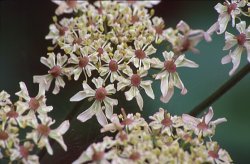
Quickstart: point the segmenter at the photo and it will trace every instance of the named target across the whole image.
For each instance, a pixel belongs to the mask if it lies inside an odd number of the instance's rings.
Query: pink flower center
[[[98,48],[97,52],[98,50],[98,56],[100,57],[104,52],[103,48]]]
[[[185,51],[189,50],[189,49],[191,45],[190,41],[187,39],[183,42],[181,52],[185,52]]]
[[[209,151],[208,153],[210,157],[211,157],[215,159],[219,157],[218,152],[213,151]]]
[[[201,130],[204,130],[208,129],[208,125],[205,123],[205,119],[203,119],[203,121],[198,124],[197,127],[197,128]]]
[[[161,25],[157,25],[159,26],[155,26],[155,30],[157,34],[161,35],[163,33],[163,29]]]
[[[37,130],[40,134],[44,136],[48,136],[51,130],[50,127],[46,126],[48,125],[39,124],[37,128]]]
[[[80,57],[79,60],[79,67],[83,68],[87,66],[89,62],[89,58],[86,56],[82,57]]]
[[[116,61],[115,60],[111,60],[109,63],[109,67],[110,71],[115,72],[118,70],[118,65]]]
[[[131,18],[131,23],[133,24],[139,21],[139,17],[137,15],[133,15]]]
[[[243,33],[240,34],[236,37],[239,45],[244,45],[244,44],[246,41],[246,35]]]
[[[81,44],[83,40],[81,38],[77,38],[72,42],[75,44],[81,45],[79,44]]]
[[[56,23],[56,27],[59,31],[59,35],[62,36],[64,36],[66,31],[69,29],[66,27],[61,26],[57,24]]]
[[[135,56],[139,59],[144,59],[146,56],[145,52],[142,50],[136,50],[135,52]]]
[[[136,161],[140,159],[140,153],[136,152],[135,152],[131,154],[129,158],[130,159],[134,161]]]
[[[67,5],[71,8],[72,8],[76,7],[77,3],[77,1],[75,0],[66,0]]]
[[[29,106],[32,110],[36,111],[39,107],[40,105],[38,100],[34,98],[31,98],[28,104],[29,104]]]
[[[119,139],[120,137],[121,141],[124,141],[128,139],[127,134],[126,133],[121,131],[119,134]]]
[[[10,118],[16,118],[20,115],[14,110],[10,110],[6,115]]]
[[[100,161],[104,156],[104,152],[102,151],[96,151],[98,152],[94,152],[94,154],[92,156],[92,160],[95,161]]]
[[[133,120],[128,118],[125,118],[121,123],[121,125],[128,125],[132,124]]]
[[[97,89],[95,95],[96,100],[100,101],[104,100],[107,94],[107,92],[105,88],[101,87]]]
[[[133,74],[131,78],[131,84],[136,87],[138,87],[140,85],[141,81],[141,77],[137,74]]]
[[[7,140],[9,136],[8,133],[7,133],[4,131],[0,131],[0,140]]]
[[[169,73],[173,73],[176,72],[176,63],[175,65],[174,61],[170,60],[169,61],[165,61],[164,63],[165,71],[166,69]]]
[[[232,14],[230,13],[237,8],[237,4],[236,3],[232,3],[229,5],[227,4],[228,9],[227,10],[228,14]]]
[[[59,66],[55,66],[51,69],[50,69],[48,73],[52,75],[54,78],[58,77],[61,73],[61,68]]]
[[[171,126],[172,124],[172,122],[170,118],[166,117],[167,118],[164,118],[161,122],[162,125],[167,126]]]
[[[21,155],[23,158],[27,159],[27,158],[29,154],[29,153],[28,149],[23,146],[20,146],[19,151]]]

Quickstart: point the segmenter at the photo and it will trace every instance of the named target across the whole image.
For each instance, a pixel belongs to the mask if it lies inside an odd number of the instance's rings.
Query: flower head
[[[83,91],[80,91],[71,98],[70,101],[80,101],[86,98],[92,98],[95,100],[93,104],[86,110],[79,115],[78,115],[77,119],[83,122],[87,121],[89,119],[94,115],[96,115],[98,122],[103,126],[108,123],[107,122],[107,118],[109,118],[110,119],[113,113],[113,106],[118,104],[118,101],[115,99],[109,98],[108,95],[113,95],[116,91],[115,87],[114,89],[114,84],[111,84],[105,87],[103,86],[104,84],[104,80],[103,79],[99,77],[100,78],[95,78],[91,81],[95,84],[96,89],[94,90],[85,82],[83,82]],[[102,112],[104,106],[105,112],[105,116],[103,112],[103,110]]]

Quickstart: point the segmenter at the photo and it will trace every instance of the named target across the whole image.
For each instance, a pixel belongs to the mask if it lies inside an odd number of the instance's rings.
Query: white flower
[[[181,94],[185,95],[187,92],[187,90],[181,80],[176,70],[177,67],[189,67],[194,68],[198,67],[198,65],[192,61],[189,60],[185,58],[185,55],[181,55],[176,57],[172,51],[169,52],[165,51],[164,50],[163,54],[165,61],[163,62],[156,58],[152,59],[152,67],[159,68],[163,69],[162,70],[161,72],[156,75],[155,79],[160,79],[161,81],[161,90],[162,94],[161,101],[165,103],[166,103],[170,100],[173,95],[174,91],[174,86],[175,86],[180,89],[181,89]]]
[[[91,72],[96,69],[95,65],[92,63],[96,63],[98,59],[97,60],[97,56],[91,55],[89,55],[89,49],[88,47],[84,47],[80,49],[81,54],[78,56],[71,54],[69,59],[68,62],[68,63],[75,64],[71,71],[74,75],[74,80],[78,80],[82,72],[83,72],[86,80],[93,74]]]
[[[212,162],[214,164],[231,163],[233,162],[230,156],[227,151],[221,148],[220,147],[216,142],[207,142],[206,145],[208,149],[208,156],[209,156],[208,160]]]
[[[232,16],[232,25],[234,28],[235,24],[235,18],[240,14],[241,10],[240,8],[245,6],[246,5],[246,1],[244,0],[232,0],[231,3],[227,0],[226,1],[223,5],[220,3],[219,3],[214,7],[217,11],[220,14],[218,19],[219,25],[219,30],[218,34],[222,34],[226,29],[228,23],[231,19]]]
[[[172,127],[177,127],[181,126],[181,121],[176,117],[170,116],[170,114],[162,108],[161,109],[160,107],[159,112],[157,112],[152,116],[148,117],[152,120],[149,124],[152,128],[153,129],[157,130],[161,130],[162,135],[163,134],[166,133],[169,135],[167,136],[172,136]]]
[[[10,98],[10,96],[7,92],[3,90],[3,91],[0,92],[0,106],[4,106],[10,104],[11,104],[11,102],[9,98]]]
[[[43,85],[44,86],[46,91],[48,91],[50,87],[52,80],[55,79],[55,87],[53,91],[53,94],[58,94],[60,90],[60,87],[64,87],[65,86],[65,82],[64,82],[62,77],[65,73],[63,68],[65,63],[67,60],[67,56],[61,56],[61,55],[59,52],[57,55],[57,63],[55,60],[55,54],[53,53],[48,53],[49,57],[47,58],[43,57],[42,56],[40,61],[45,65],[50,68],[47,75],[35,76],[33,78],[33,82],[35,83],[39,83],[39,85]]]
[[[136,98],[137,103],[141,111],[143,108],[143,99],[141,95],[139,90],[141,86],[143,88],[148,96],[153,99],[155,98],[153,91],[151,86],[152,82],[151,80],[143,80],[141,79],[147,75],[147,71],[142,69],[140,70],[138,70],[138,72],[134,74],[131,68],[127,66],[128,67],[124,69],[124,74],[125,72],[128,77],[129,78],[119,77],[118,80],[117,89],[118,91],[128,86],[130,89],[124,93],[127,101],[131,101],[134,98]]]
[[[164,30],[165,24],[163,19],[158,17],[153,17],[152,21],[153,23],[153,25],[152,26],[155,32],[155,42],[159,44],[160,43],[164,40],[166,39],[167,31],[167,29]]]
[[[231,52],[230,50],[230,53],[222,58],[221,62],[223,63],[221,64],[226,64],[232,61],[233,65],[233,67],[229,73],[229,75],[232,75],[236,70],[239,66],[241,58],[241,53],[242,55],[243,50],[247,49],[247,58],[249,63],[250,61],[250,25],[246,30],[246,22],[244,21],[239,22],[241,23],[236,24],[236,27],[239,32],[239,35],[235,36],[228,32],[225,32],[225,38],[226,42],[224,47],[223,50],[228,50],[237,45],[237,47]]]
[[[131,56],[131,60],[130,58],[129,63],[131,62],[133,63],[135,67],[140,69],[143,65],[143,67],[144,70],[148,70],[150,67],[150,61],[149,55],[155,54],[156,50],[153,46],[154,45],[148,45],[146,42],[146,38],[141,36],[139,38],[134,41],[134,45],[135,49],[134,50],[130,49],[128,49],[128,55]]]
[[[26,134],[28,135],[26,137],[27,139],[31,139],[39,146],[37,147],[41,148],[45,146],[49,154],[52,155],[53,153],[53,151],[49,142],[49,138],[51,138],[57,141],[65,151],[67,151],[67,147],[64,142],[62,135],[64,135],[69,128],[70,125],[68,120],[66,120],[60,124],[60,126],[56,129],[51,129],[50,126],[55,123],[50,117],[42,115],[39,115],[38,117],[41,123],[38,123],[36,119],[32,119],[29,126],[30,126],[35,129],[31,132]]]
[[[36,97],[30,97],[26,86],[24,82],[20,82],[19,84],[20,84],[21,91],[17,92],[16,95],[25,100],[23,101],[19,101],[15,104],[17,104],[17,111],[21,116],[26,110],[30,110],[29,111],[28,115],[35,117],[32,119],[36,118],[35,113],[41,114],[45,114],[45,115],[53,109],[53,107],[51,106],[46,106],[46,102],[45,89],[41,84],[39,87],[39,91]]]
[[[108,162],[107,157],[108,157],[110,153],[107,153],[104,151],[110,147],[112,147],[115,143],[116,142],[111,139],[112,138],[106,137],[103,140],[103,142],[97,143],[95,143],[91,145],[79,156],[77,160],[76,160],[71,164],[80,164],[88,162],[97,163],[107,164],[111,162]]]
[[[19,141],[18,134],[18,129],[10,124],[7,124],[9,123],[5,121],[1,121],[0,132],[0,147],[4,149],[5,148],[10,149],[13,144]],[[6,126],[7,125],[9,126]]]
[[[103,62],[104,60],[105,64],[101,64],[103,65],[99,68],[100,75],[103,76],[107,75],[106,76],[105,80],[106,79],[110,76],[110,82],[113,83],[116,79],[117,81],[118,76],[122,75],[121,74],[121,70],[122,70],[124,66],[122,64],[124,58],[122,54],[121,54],[119,50],[116,50],[112,57],[108,56],[104,56],[103,58]]]
[[[73,21],[73,19],[71,19],[63,18],[60,22],[60,23],[55,22],[55,24],[51,24],[49,27],[50,31],[48,35],[45,38],[45,39],[50,40],[52,40],[53,45],[54,44],[62,42],[64,42],[65,38],[68,37],[68,36],[70,32],[70,25]]]
[[[98,122],[103,126],[107,124],[107,121],[106,116],[109,120],[110,119],[113,113],[113,106],[118,104],[118,102],[116,99],[112,99],[107,96],[110,95],[115,94],[116,90],[114,87],[114,84],[111,84],[103,88],[103,84],[104,80],[103,79],[99,77],[100,78],[95,78],[91,81],[95,84],[96,90],[94,90],[84,81],[82,85],[83,85],[83,91],[80,91],[71,98],[70,101],[80,101],[86,98],[94,98],[95,100],[93,104],[86,110],[80,114],[78,115],[77,119],[83,122],[84,122],[93,117],[93,115],[96,115]],[[105,112],[104,116],[102,105],[103,107],[102,103],[104,103]]]
[[[98,59],[99,64],[101,67],[101,61],[103,60],[104,56],[108,56],[108,53],[111,52],[112,52],[112,48],[109,42],[104,40],[100,38],[100,39],[97,40],[92,43],[93,44],[89,46],[95,51],[90,55],[96,56]]]
[[[57,14],[55,15],[60,15],[64,13],[72,13],[73,11],[78,12],[76,11],[80,8],[84,9],[89,4],[88,1],[76,0],[53,0],[51,1],[58,5],[58,7],[55,12]]]
[[[182,119],[184,123],[189,129],[193,130],[196,135],[200,137],[203,136],[210,136],[214,134],[215,129],[216,125],[220,124],[220,123],[228,121],[224,118],[220,118],[214,121],[211,121],[214,114],[213,111],[212,107],[210,107],[208,112],[206,115],[199,119],[200,118],[196,118],[187,114],[183,114],[182,117]]]
[[[176,27],[179,32],[177,37],[175,38],[174,42],[170,42],[173,44],[173,48],[175,52],[175,53],[179,53],[181,54],[185,52],[186,51],[192,51],[193,53],[197,53],[200,51],[194,47],[204,38],[206,41],[210,41],[212,40],[210,35],[212,34],[199,29],[191,29],[187,23],[181,20],[177,25]]]
[[[11,161],[15,161],[14,160],[18,161],[18,160],[25,164],[35,164],[39,163],[39,157],[36,155],[35,154],[31,155],[30,153],[33,149],[34,145],[32,143],[28,142],[24,142],[24,144],[20,145],[15,145],[15,148],[11,149],[10,150],[10,157]]]

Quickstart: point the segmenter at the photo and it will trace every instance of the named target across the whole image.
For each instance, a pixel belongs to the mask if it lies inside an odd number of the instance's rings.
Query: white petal
[[[233,75],[233,74],[239,66],[241,58],[241,53],[242,55],[243,48],[242,46],[238,46],[232,53],[231,57],[232,59],[233,67],[230,71],[229,74],[230,76]]]
[[[107,118],[105,116],[101,108],[99,109],[98,109],[95,115],[96,115],[98,121],[101,126],[106,126],[104,125],[108,124]]]
[[[184,123],[192,126],[195,127],[200,123],[199,119],[196,118],[187,114],[183,114],[182,117],[182,119]]]
[[[143,88],[148,96],[153,99],[155,98],[153,90],[151,86],[152,81],[148,80],[146,81],[142,81],[140,86]]]
[[[23,98],[27,101],[31,100],[30,99],[28,91],[26,86],[24,82],[20,82],[19,84],[21,89],[22,90],[16,93],[14,93],[18,96]]]
[[[231,56],[229,55],[224,56],[221,60],[221,63],[224,64],[230,63],[232,60]]]
[[[164,76],[161,80],[161,91],[163,96],[166,96],[168,92],[169,86],[169,82],[168,84],[169,80],[168,82],[169,76],[168,72],[166,75],[167,76]]]
[[[222,13],[227,11],[227,7],[223,5],[220,3],[219,3],[214,7],[215,9],[218,13]]]
[[[91,97],[95,95],[92,93],[86,93],[86,91],[80,91],[72,97],[71,96],[70,101],[80,101],[88,97]]]
[[[138,105],[141,111],[142,111],[143,107],[143,99],[140,93],[138,93],[135,97]]]
[[[213,111],[212,107],[209,107],[209,111],[208,112],[205,116],[205,123],[207,124],[211,121],[214,114]]]
[[[133,99],[138,93],[139,95],[139,91],[136,87],[132,86],[129,90],[125,92],[125,96],[127,101],[129,101]]]
[[[92,82],[95,84],[96,88],[98,88],[102,87],[104,80],[100,77],[96,78],[93,78]]]
[[[148,56],[152,54],[156,53],[157,50],[151,45],[150,46],[149,45],[145,51],[145,54]]]
[[[166,95],[162,95],[160,99],[163,103],[168,103],[172,96],[173,96],[174,92],[174,87],[170,87],[169,89],[168,87],[168,91]]]
[[[82,122],[84,122],[88,120],[94,116],[98,109],[101,109],[101,105],[99,101],[95,101],[91,106],[92,107],[90,107],[86,110],[77,116],[77,119],[81,121]]]
[[[60,126],[56,129],[57,133],[59,133],[61,135],[65,134],[67,130],[68,130],[70,125],[69,120],[64,120],[66,121],[62,122]]]
[[[246,22],[244,21],[239,22],[241,23],[236,24],[236,27],[239,32],[245,34],[246,32]]]
[[[225,13],[221,14],[220,14],[218,19],[219,25],[220,32],[219,30],[218,34],[222,34],[226,29],[228,23],[230,19],[231,18],[229,14]]]

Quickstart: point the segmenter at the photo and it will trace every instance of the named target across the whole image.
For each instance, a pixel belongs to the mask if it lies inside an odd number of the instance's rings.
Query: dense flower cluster
[[[202,163],[231,163],[232,161],[227,151],[221,148],[218,143],[211,139],[215,132],[216,125],[227,120],[224,117],[211,122],[213,115],[213,109],[210,107],[209,112],[201,118],[195,118],[187,114],[183,114],[182,117],[176,116],[172,116],[163,109],[161,107],[158,112],[148,118],[152,121],[148,124],[138,113],[134,115],[130,114],[126,115],[124,111],[122,116],[112,115],[112,123],[111,123],[103,127],[102,132],[109,131],[113,132],[117,130],[115,138],[105,136],[102,142],[94,143],[87,148],[73,164],[78,164],[87,162],[94,163],[114,163],[118,164],[129,163],[181,163],[185,164]]]
[[[11,103],[10,96],[7,92],[3,91],[0,92],[0,134],[0,158],[8,158],[12,161],[15,161],[25,163],[38,163],[39,158],[38,157],[37,151],[45,147],[51,156],[53,152],[49,142],[49,138],[56,140],[63,148],[66,152],[67,148],[64,142],[62,136],[69,128],[69,121],[65,120],[58,128],[54,129],[50,126],[56,122],[50,118],[47,114],[54,108],[51,106],[46,106],[46,99],[44,87],[40,86],[37,96],[31,97],[28,92],[26,85],[22,82],[20,82],[20,86],[21,90],[15,94],[20,98],[16,103]]]
[[[115,93],[119,91],[124,92],[127,101],[136,100],[140,110],[143,110],[143,89],[149,98],[156,99],[152,87],[153,79],[161,80],[161,101],[167,103],[174,93],[174,87],[181,89],[181,94],[185,95],[187,91],[177,72],[177,67],[188,67],[195,68],[199,65],[187,59],[184,54],[186,51],[199,52],[195,47],[204,37],[207,41],[211,41],[210,35],[206,32],[202,30],[193,30],[184,21],[180,21],[175,29],[165,27],[165,23],[163,19],[153,15],[149,8],[161,1],[96,1],[93,5],[85,1],[55,1],[59,6],[56,11],[57,16],[63,13],[75,12],[78,16],[69,18],[63,18],[58,22],[57,17],[54,17],[54,23],[50,25],[50,31],[46,38],[52,41],[53,46],[48,49],[54,52],[48,52],[48,57],[41,57],[41,62],[49,68],[47,75],[34,76],[34,82],[45,86],[45,90],[49,90],[52,80],[55,79],[55,85],[53,93],[56,94],[65,86],[64,77],[68,77],[68,79],[83,80],[83,91],[79,91],[69,101],[80,101],[86,99],[95,100],[91,106],[77,117],[82,123],[95,115],[98,121],[102,126],[108,123],[113,112],[113,107],[118,104],[118,100],[109,97],[115,97]],[[154,45],[159,44],[169,45],[171,49],[158,53]],[[152,75],[148,74],[151,69],[158,69],[159,73]],[[165,61],[160,60],[162,52]],[[91,88],[91,83],[94,83],[95,88]],[[54,53],[58,51],[57,55]]]
[[[219,35],[225,32],[226,44],[223,50],[228,50],[236,46],[235,50],[221,60],[223,64],[228,63],[232,61],[233,65],[230,75],[238,68],[242,51],[247,49],[248,59],[250,63],[250,26],[246,28],[246,21],[241,21],[236,24],[239,35],[235,36],[225,30],[230,19],[235,27],[235,20],[241,14],[250,16],[241,9],[247,5],[247,0],[237,0],[227,1],[223,4],[219,4],[214,7],[220,14],[217,22],[207,31],[196,29],[191,29],[187,23],[180,21],[175,28],[166,27],[163,19],[154,15],[152,10],[148,9],[161,1],[97,1],[92,5],[88,1],[74,0],[53,0],[58,6],[55,12],[56,15],[75,12],[75,17],[63,17],[59,22],[57,16],[53,17],[54,23],[49,26],[50,32],[45,38],[52,41],[53,47],[48,47],[48,53],[46,57],[41,57],[40,61],[49,68],[47,74],[33,76],[33,82],[39,84],[39,91],[36,97],[30,96],[25,83],[20,82],[20,91],[15,94],[20,98],[17,102],[12,103],[9,94],[4,91],[0,92],[0,158],[7,158],[12,161],[30,164],[39,162],[37,151],[46,148],[47,152],[52,155],[53,151],[49,142],[50,138],[56,140],[66,152],[67,148],[62,137],[69,128],[69,121],[65,120],[58,128],[52,130],[51,126],[56,121],[47,115],[54,107],[47,106],[45,93],[54,85],[53,94],[58,94],[61,88],[65,87],[65,77],[76,80],[81,80],[83,89],[71,97],[70,101],[81,101],[86,99],[94,102],[88,108],[78,115],[77,119],[84,122],[95,116],[102,127],[101,132],[116,132],[116,138],[105,137],[103,142],[91,144],[74,163],[76,164],[85,162],[104,163],[232,163],[231,159],[227,152],[211,139],[215,132],[216,125],[226,121],[225,117],[211,122],[213,115],[212,107],[202,118],[196,118],[186,114],[181,117],[172,116],[163,109],[151,116],[151,122],[147,123],[139,114],[128,114],[122,109],[123,115],[114,114],[113,110],[118,104],[119,97],[115,97],[117,92],[123,92],[127,101],[136,100],[140,110],[143,110],[143,92],[152,99],[156,99],[151,84],[156,80],[160,80],[160,89],[162,94],[160,100],[165,103],[169,102],[174,93],[175,87],[181,90],[182,95],[186,94],[187,90],[179,76],[177,68],[182,67],[197,68],[198,64],[184,57],[187,51],[198,53],[197,44],[203,39],[211,41],[210,35],[216,30]],[[155,48],[157,44],[163,44],[170,48],[160,52]],[[155,68],[158,72],[154,74],[149,73]]]
[[[241,58],[243,51],[247,51],[247,59],[250,64],[250,26],[247,27],[246,22],[246,21],[241,20],[241,16],[243,15],[249,17],[250,17],[250,14],[248,6],[250,6],[250,3],[246,0],[231,0],[231,3],[227,0],[223,3],[224,4],[218,3],[215,7],[216,11],[219,13],[219,17],[217,22],[211,27],[209,31],[211,32],[213,31],[217,31],[217,34],[223,34],[225,31],[225,45],[223,49],[224,50],[230,50],[229,54],[225,56],[221,59],[222,64],[226,64],[232,62],[233,66],[233,67],[229,73],[229,75],[233,75],[235,71],[236,71],[240,64]],[[235,27],[235,24],[236,24],[236,28],[239,34],[235,35],[234,35],[226,31],[227,27],[229,21],[232,21],[232,27]],[[240,21],[237,24],[235,22],[236,18]],[[245,8],[248,8],[248,11],[244,11]]]

